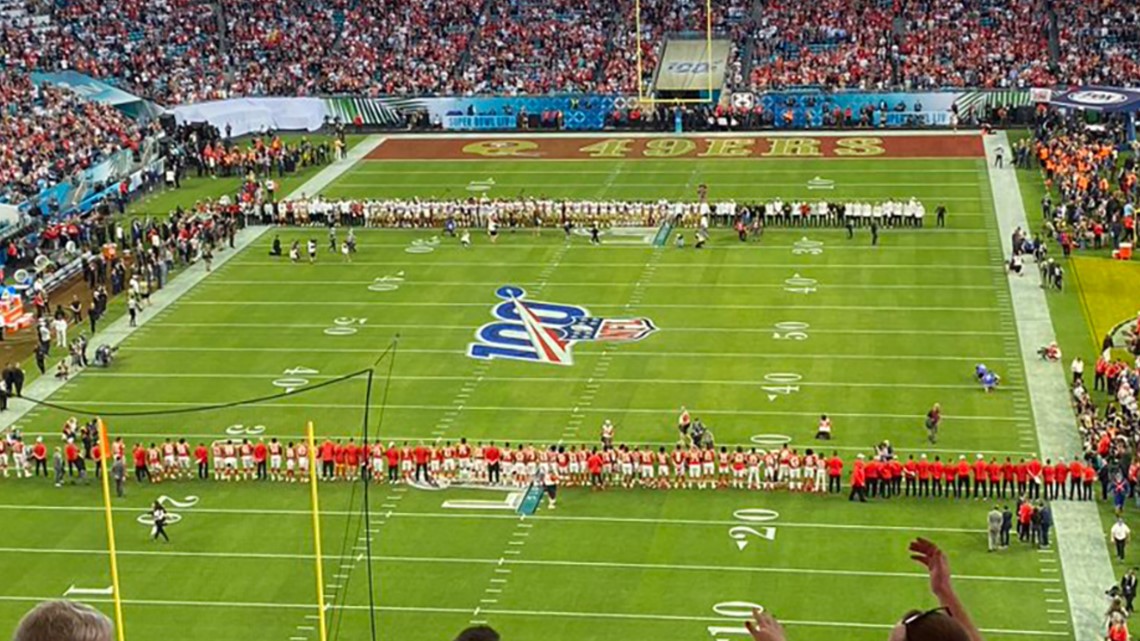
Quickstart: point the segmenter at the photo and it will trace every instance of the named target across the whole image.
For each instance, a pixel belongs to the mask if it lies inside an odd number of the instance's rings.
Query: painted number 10
[[[714,613],[730,621],[744,621],[751,618],[754,610],[764,611],[764,606],[755,603],[743,601],[731,601],[715,604],[712,609]],[[707,626],[708,633],[717,641],[726,641],[726,635],[749,636],[750,634],[742,622],[736,625],[713,625]]]

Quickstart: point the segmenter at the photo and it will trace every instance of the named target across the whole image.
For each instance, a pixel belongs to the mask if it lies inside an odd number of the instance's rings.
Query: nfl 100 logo
[[[623,342],[638,341],[658,330],[648,318],[613,319],[593,317],[585,307],[538,301],[526,300],[526,292],[519,287],[503,286],[495,294],[504,301],[493,307],[492,314],[497,320],[482,326],[476,332],[476,341],[468,345],[468,355],[473,358],[490,359],[506,359],[566,365],[572,365],[572,348],[575,343],[585,341],[600,341]]]

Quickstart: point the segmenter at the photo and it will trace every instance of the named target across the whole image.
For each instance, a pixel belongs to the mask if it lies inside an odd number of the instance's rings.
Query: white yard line
[[[901,273],[910,270],[930,271],[930,264],[898,263],[883,264],[865,263],[822,263],[810,266],[811,270],[828,269],[841,269],[853,271],[884,269],[894,270]],[[548,263],[540,262],[465,261],[444,261],[430,260],[423,263],[428,266],[506,269],[521,267],[545,267]],[[370,261],[354,260],[351,264],[342,261],[330,262],[319,262],[309,265],[298,266],[302,269],[321,267],[352,268],[362,266],[383,266],[405,268],[409,267],[409,260],[395,261]],[[809,268],[802,262],[783,263],[733,263],[725,266],[731,268],[752,271],[768,269],[801,270]],[[575,262],[577,263],[563,263],[563,267],[573,267],[583,269],[640,268],[642,263]],[[939,268],[951,271],[965,270],[972,271],[990,271],[996,267],[984,261],[976,264],[945,266]],[[246,265],[259,266],[282,266],[280,261],[242,260],[233,264],[237,266]],[[687,263],[661,263],[658,269],[681,269],[691,271],[693,266]]]
[[[626,526],[635,525],[691,527],[719,527],[739,525],[739,520],[675,519],[598,516],[581,516],[555,515],[547,511],[539,515],[528,517],[528,521],[547,521],[563,523],[614,524]],[[780,520],[780,527],[814,530],[840,530],[911,533],[916,532],[928,532],[975,535],[985,533],[984,529],[960,528],[920,525],[894,525],[848,524],[817,522],[794,522]],[[471,511],[467,512],[392,512],[391,516],[405,519],[440,519],[508,521],[519,521],[518,515]],[[207,508],[195,507],[193,512],[203,514],[240,515],[245,514],[273,516],[312,516],[309,510],[269,509]],[[48,511],[90,513],[102,513],[104,508],[93,506],[59,506],[0,504],[0,511],[27,512]],[[358,515],[360,511],[330,510],[321,509],[321,515],[327,517]],[[139,508],[112,508],[116,513],[139,514]],[[289,558],[312,558],[308,555],[285,555]],[[275,558],[280,555],[271,555],[266,558]],[[246,555],[257,553],[240,553]]]
[[[722,310],[783,311],[788,310],[822,311],[907,312],[981,313],[998,312],[999,307],[929,306],[888,305],[884,306],[864,305],[774,305],[671,303],[641,303],[638,309],[692,309],[710,313]],[[453,309],[462,307],[485,308],[489,306],[487,302],[413,301],[351,300],[329,301],[305,300],[249,300],[238,298],[232,300],[186,300],[180,302],[180,306],[220,306],[233,309],[249,306],[263,306],[296,308],[300,306],[319,307],[327,309],[331,307],[417,307]],[[579,305],[594,309],[619,309],[626,311],[625,304],[592,302]]]
[[[1081,452],[1074,418],[1070,408],[1065,364],[1048,363],[1036,357],[1036,350],[1053,340],[1054,332],[1049,309],[1037,269],[1029,265],[1025,277],[1009,279],[1024,371],[1026,375],[1042,457],[1055,459]],[[1116,581],[1108,553],[1096,502],[1055,501],[1052,505],[1057,534],[1057,542],[1077,641],[1097,641],[1103,621],[1104,589]],[[1007,260],[1011,250],[1009,240],[1016,226],[1033,233],[1027,220],[1015,169],[998,169],[993,166],[994,151],[999,144],[1006,150],[1007,158],[1011,148],[1005,132],[985,138],[987,163],[1000,232],[1000,245]]]
[[[565,611],[480,609],[483,614],[503,616],[528,616],[555,618],[604,619],[726,623],[724,617],[688,616],[669,614],[598,612],[575,612]],[[283,603],[259,602],[162,600],[124,599],[122,604],[137,607],[179,608],[184,607],[283,610],[312,610],[316,605],[308,603]],[[377,611],[424,614],[471,614],[471,608],[418,606],[350,605],[330,605],[329,610],[366,611],[373,608]],[[801,620],[781,620],[785,625],[818,627],[892,629],[896,623],[871,623]],[[1060,636],[1069,636],[1069,632],[981,628],[982,632],[993,634]],[[0,596],[0,601],[15,602],[39,602],[51,600],[58,597],[41,595],[37,596]],[[111,599],[86,599],[88,603],[111,603]]]
[[[972,455],[979,454],[998,456],[1029,456],[1037,454],[1033,446],[1018,450],[923,448],[896,447],[896,452],[902,454],[910,453],[936,455],[946,454],[955,455]],[[547,439],[512,436],[479,436],[477,440],[500,442],[515,441],[536,444],[554,444],[563,442],[563,439]],[[172,435],[168,433],[119,431],[121,436],[133,438],[147,438],[162,439]],[[402,441],[415,442],[424,438],[423,435],[386,435],[375,436],[376,441]],[[622,439],[622,443],[632,446],[674,446],[677,441],[643,441]],[[223,436],[218,433],[179,433],[180,437],[191,439],[217,440]],[[828,445],[827,449],[849,452],[867,452],[867,446],[850,446]],[[24,431],[25,435],[32,436],[57,437],[59,432]],[[757,443],[723,441],[724,446],[754,447]],[[360,435],[338,434],[322,434],[321,436],[344,439],[356,438]],[[301,440],[302,434],[275,434],[280,439],[287,439]],[[596,440],[571,439],[564,442],[595,445]],[[393,491],[399,492],[404,488],[397,488]]]
[[[281,373],[184,373],[162,372],[110,372],[100,371],[91,375],[99,378],[154,379],[168,378],[179,379],[226,379],[243,380],[280,379]],[[797,381],[796,385],[801,387],[846,388],[925,389],[955,389],[981,391],[980,386],[975,384],[947,384],[925,383],[817,381]],[[758,383],[752,380],[730,379],[659,379],[613,378],[607,377],[604,381],[606,385],[614,384],[691,385],[708,385],[756,388]],[[533,383],[551,385],[585,383],[594,379],[586,377],[559,378],[555,377],[495,376],[483,376],[483,381],[518,383]],[[391,381],[427,381],[438,382],[471,380],[466,376],[437,376],[393,375]],[[309,380],[330,380],[340,378],[344,375],[305,375]]]
[[[924,336],[955,336],[964,337],[987,336],[1008,336],[1008,330],[993,331],[973,330],[940,330],[933,328],[912,329],[836,328],[831,329],[812,326],[809,331],[814,334],[835,335],[874,335],[901,336],[919,335]],[[191,328],[210,328],[229,329],[244,328],[277,329],[308,328],[321,329],[328,327],[329,323],[264,323],[164,322],[162,327]],[[694,333],[771,334],[779,329],[774,327],[659,327],[658,332],[675,333]],[[393,324],[370,323],[358,326],[358,330],[375,329],[379,330],[400,329],[411,329],[459,331],[469,334],[473,332],[474,324],[427,324],[423,323]]]
[[[375,281],[368,280],[245,279],[212,279],[206,284],[220,286],[292,287],[299,285],[308,285],[326,287],[342,287],[365,288]],[[992,285],[949,285],[925,283],[915,284],[841,284],[829,285],[821,283],[815,287],[821,291],[832,289],[839,291],[862,290],[916,290],[927,292],[933,289],[942,290],[971,290],[992,292]],[[652,288],[717,290],[730,289],[785,289],[786,285],[779,283],[645,283],[643,287]],[[519,286],[526,288],[529,296],[538,296],[530,289],[541,285],[560,287],[578,287],[594,289],[609,287],[629,287],[628,281],[611,281],[578,282],[519,283]],[[503,281],[431,281],[407,280],[409,284],[431,286],[500,287]]]
[[[727,352],[697,351],[691,352],[615,350],[609,353],[618,358],[683,358],[776,359],[844,361],[842,360],[939,362],[960,362],[969,364],[963,374],[968,377],[976,363],[1002,362],[1011,361],[1009,357],[998,355],[975,355],[965,356],[931,355],[814,353]],[[177,352],[270,353],[277,352],[294,354],[299,353],[340,353],[377,354],[377,348],[280,347],[254,346],[208,347],[171,345],[167,346],[130,346],[131,352]],[[467,356],[466,350],[419,348],[400,348],[399,354],[425,354]],[[600,351],[580,355],[601,355]]]
[[[200,402],[116,401],[69,399],[66,403],[70,406],[107,407],[201,407]],[[702,410],[702,415],[736,416],[819,417],[819,411],[731,410]],[[464,410],[518,415],[528,413],[568,413],[572,408],[563,407],[472,406],[463,406]],[[317,409],[346,409],[359,410],[363,408],[363,404],[309,403],[294,403],[285,398],[283,402],[271,401],[247,404],[245,406]],[[676,413],[676,408],[639,408],[593,407],[582,411],[595,414],[599,413],[608,415],[635,414],[671,415]],[[892,419],[913,421],[922,419],[912,414],[829,412],[832,417],[873,420]],[[949,421],[1018,422],[1025,419],[1011,415],[944,415]],[[374,408],[384,407],[389,410],[415,410],[446,411],[453,408],[449,405],[408,405],[390,404],[383,406],[376,404]]]
[[[510,567],[514,569],[562,567],[580,569],[691,572],[741,574],[776,574],[800,576],[820,576],[901,579],[916,581],[929,581],[929,574],[921,572],[886,572],[863,570],[848,570],[789,567],[695,564],[639,563],[596,561],[582,561],[506,558],[501,557],[469,558],[434,556],[382,556],[373,556],[373,563],[399,563],[433,565],[481,565],[499,567]],[[956,575],[954,579],[965,582],[1033,584],[1058,584],[1060,580],[1055,578],[1018,577],[998,575]],[[169,554],[164,550],[120,552],[123,556],[180,556]],[[49,549],[36,551],[42,554],[50,554],[58,551]],[[303,556],[287,556],[282,558],[293,560],[305,559]],[[184,553],[180,557],[199,559],[208,557],[190,556]],[[264,555],[249,558],[266,559]]]

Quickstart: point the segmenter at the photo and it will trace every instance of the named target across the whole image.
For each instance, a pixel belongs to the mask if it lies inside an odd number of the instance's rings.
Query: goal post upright
[[[316,589],[318,609],[317,617],[318,623],[319,641],[327,641],[326,606],[324,592],[323,561],[318,484],[318,472],[316,454],[316,447],[313,422],[309,421],[306,425],[307,457],[308,457],[312,516],[312,522],[314,538],[314,554]]]
[[[116,636],[118,641],[125,641],[125,624],[122,609],[122,605],[116,543],[110,489],[110,476],[113,463],[113,457],[107,427],[101,418],[97,418],[98,425],[100,453],[100,472],[108,547],[112,588],[112,597],[115,619]]]

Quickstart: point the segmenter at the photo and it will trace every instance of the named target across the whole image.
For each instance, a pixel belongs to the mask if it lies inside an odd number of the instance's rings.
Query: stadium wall
[[[550,130],[595,131],[610,127],[614,112],[627,112],[640,104],[635,96],[582,94],[574,95],[499,97],[380,97],[282,98],[238,99],[174,107],[172,111],[178,122],[209,122],[222,130],[229,123],[235,136],[262,130],[315,130],[331,119],[373,127],[405,127],[407,115],[418,113],[427,115],[423,125],[447,131],[477,131]],[[950,127],[952,107],[961,113],[996,106],[1031,108],[1041,97],[1028,90],[998,91],[894,92],[834,92],[802,90],[761,93],[739,92],[725,95],[722,106],[771,114],[776,128],[805,128],[826,126],[825,113],[869,110],[871,127]]]

